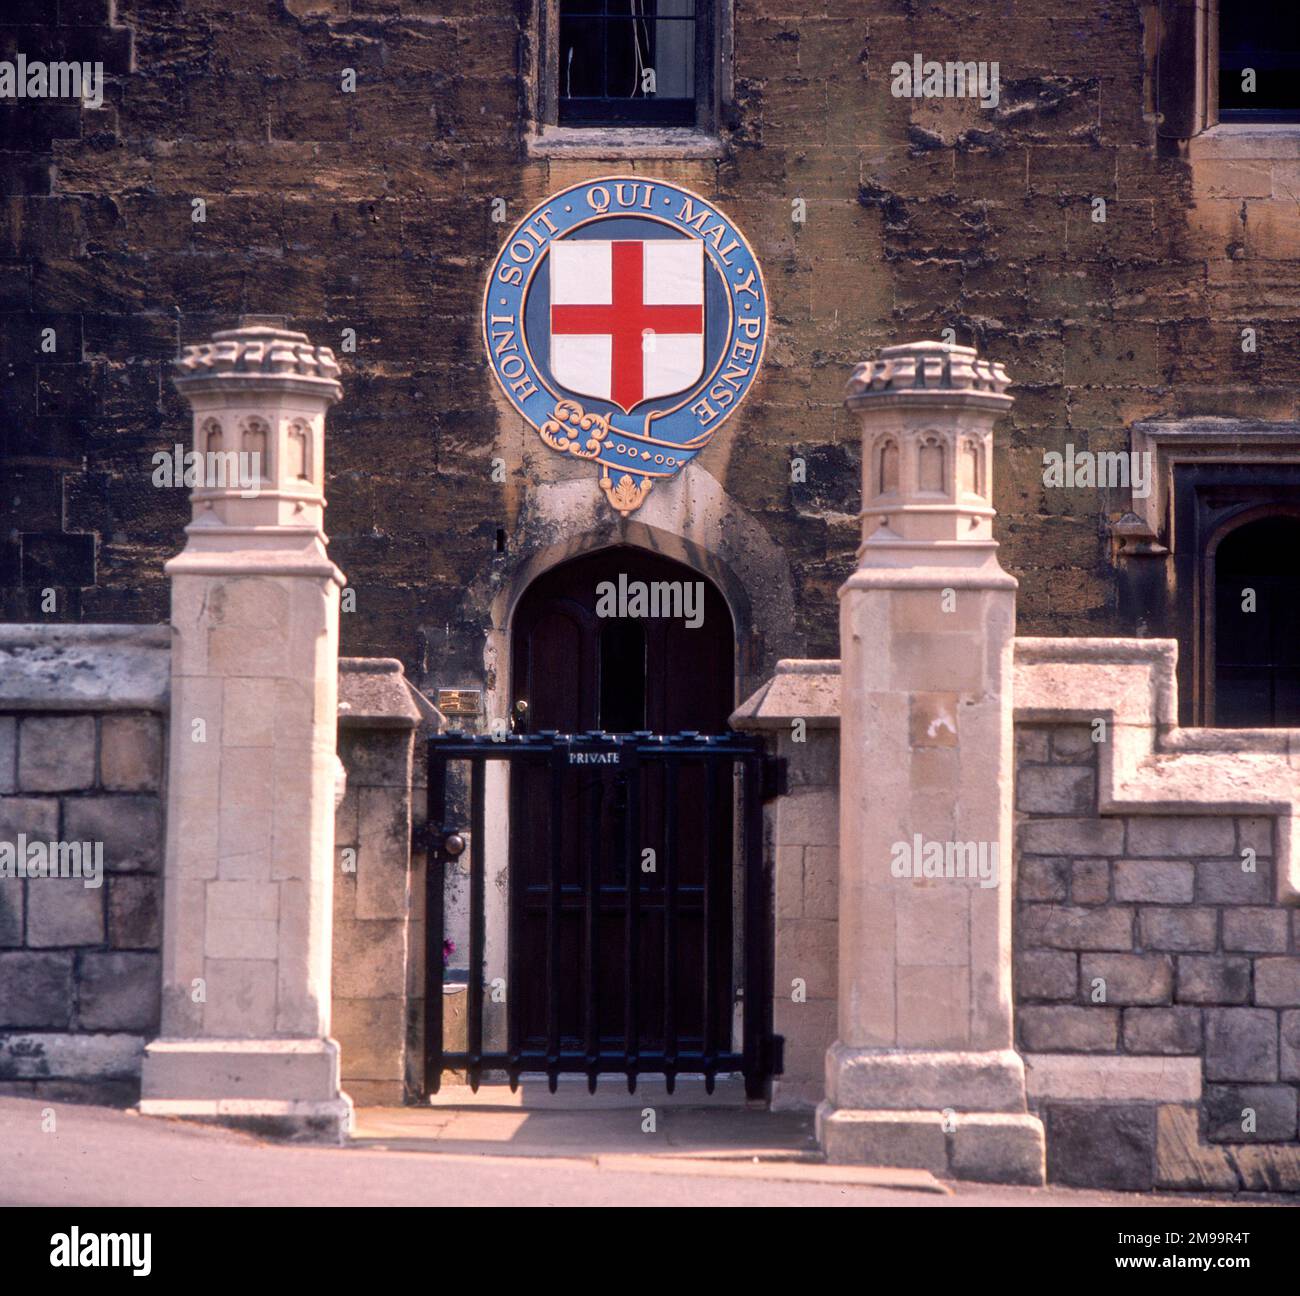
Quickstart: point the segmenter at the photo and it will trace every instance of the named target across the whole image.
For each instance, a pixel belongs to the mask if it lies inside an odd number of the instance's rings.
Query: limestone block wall
[[[340,1046],[342,1085],[357,1106],[399,1104],[417,1094],[423,1061],[407,1042],[422,1001],[423,950],[423,923],[414,921],[417,902],[422,916],[423,874],[412,870],[412,789],[415,755],[413,737],[419,727],[439,723],[438,713],[404,679],[400,664],[392,659],[342,659],[340,663],[340,712],[337,750],[347,775],[346,792],[336,811],[332,984],[332,1031]]]
[[[17,331],[59,323],[58,353],[13,347],[3,474],[22,486],[0,501],[0,606],[9,617],[30,615],[44,585],[69,586],[75,617],[165,617],[167,589],[158,569],[185,514],[179,492],[124,489],[136,444],[167,447],[176,407],[159,373],[215,312],[286,311],[331,338],[360,325],[364,343],[348,361],[363,393],[332,416],[331,550],[361,596],[367,615],[342,621],[344,651],[403,655],[437,682],[465,684],[482,670],[483,611],[465,593],[500,567],[496,528],[512,554],[526,539],[534,476],[554,471],[492,394],[479,340],[483,275],[504,230],[481,214],[503,196],[512,219],[545,194],[585,177],[626,168],[683,182],[732,212],[780,289],[772,348],[745,418],[725,426],[702,462],[790,558],[798,602],[782,652],[836,653],[836,588],[853,566],[859,504],[852,419],[841,407],[842,375],[871,347],[950,326],[1011,367],[1023,387],[998,467],[1004,565],[1022,580],[1021,625],[1063,634],[1120,626],[1103,517],[1127,505],[1103,494],[1042,490],[1042,454],[1072,444],[1125,452],[1130,422],[1160,412],[1293,419],[1300,373],[1283,352],[1242,353],[1239,327],[1255,323],[1285,346],[1293,335],[1300,234],[1286,132],[1207,132],[1186,148],[1156,147],[1152,67],[1159,5],[1045,1],[987,6],[994,30],[961,26],[1003,62],[1000,109],[890,95],[890,63],[954,43],[954,6],[845,1],[733,3],[735,114],[717,157],[589,160],[526,150],[521,108],[538,80],[520,54],[537,50],[536,4],[291,0],[270,4],[78,2],[6,4],[23,15],[21,46],[103,61],[109,83],[104,111],[30,100],[6,130],[12,214],[1,231],[0,298]],[[201,230],[189,223],[192,196],[220,193]],[[193,67],[220,67],[223,80],[199,93],[187,81]],[[502,454],[510,466],[508,491],[483,471],[482,458]],[[195,274],[195,250],[221,260],[221,274]],[[357,93],[340,93],[338,70],[358,67]],[[790,454],[807,460],[807,482],[791,483]],[[793,197],[807,198],[807,222],[790,221]],[[435,308],[437,328],[409,327]],[[1092,219],[1100,195],[1110,219]]]
[[[825,1050],[835,1038],[838,991],[839,761],[839,661],[787,659],[778,661],[775,674],[730,717],[734,728],[761,733],[783,766],[781,793],[765,807],[765,851],[772,867],[774,902],[773,1025],[784,1041],[784,1068],[772,1085],[772,1106],[777,1109],[816,1107],[825,1094]]]
[[[773,1107],[815,1107],[825,1094],[825,1048],[835,1036],[838,972],[838,807],[839,735],[836,729],[808,729],[804,743],[795,743],[788,732],[777,738],[777,755],[785,760],[786,793],[776,801],[770,820],[775,897],[774,1028],[784,1039],[784,1070],[773,1082]]]
[[[1173,654],[1160,642],[1021,641],[1016,740],[1015,1013],[1017,1046],[1025,1056],[1029,1101],[1046,1122],[1048,1179],[1073,1185],[1137,1189],[1300,1190],[1300,918],[1291,881],[1290,735],[1281,732],[1177,731],[1167,719]],[[1199,761],[1198,779],[1181,787],[1180,765]],[[1147,747],[1125,776],[1123,746],[1136,750]]]
[[[62,1099],[132,1103],[138,1098],[144,1043],[159,1034],[161,934],[170,631],[167,627],[61,626],[0,626],[0,854],[20,842],[100,844],[104,866],[99,886],[85,887],[82,879],[0,876],[0,1092]],[[410,927],[412,736],[418,726],[439,723],[437,711],[406,685],[399,663],[378,659],[341,660],[339,750],[347,775],[347,792],[337,811],[333,984],[335,1037],[340,1041],[344,1084],[358,1104],[400,1102],[407,1094],[408,1020],[420,1007],[408,997],[409,981],[422,975],[423,960],[411,956],[421,930]]]
[[[411,757],[410,732],[354,728],[340,733],[340,756],[348,773],[348,791],[336,814],[336,874],[334,898],[333,1031],[340,1043],[343,1084],[358,1106],[404,1101],[405,1015],[410,893],[409,777]]]
[[[167,631],[152,628],[0,626],[0,1092],[59,1099],[131,1102],[137,1097],[143,1042],[158,1031]],[[52,866],[44,876],[16,876],[12,865],[19,857],[36,864],[43,856]],[[101,868],[73,873],[73,845]]]

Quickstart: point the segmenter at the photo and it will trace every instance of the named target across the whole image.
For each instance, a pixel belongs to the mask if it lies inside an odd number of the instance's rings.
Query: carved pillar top
[[[974,349],[930,340],[883,348],[875,358],[859,364],[849,381],[845,405],[857,416],[862,432],[863,482],[863,544],[859,551],[859,567],[926,565],[951,561],[935,552],[936,547],[991,550],[996,547],[992,537],[992,430],[995,419],[1010,407],[1009,379],[1001,364],[979,358]],[[966,566],[970,555],[955,560]]]
[[[921,340],[882,349],[874,360],[864,361],[856,367],[848,385],[848,403],[854,408],[859,397],[889,393],[931,396],[940,392],[959,392],[978,393],[1001,398],[1011,382],[1000,362],[979,359],[974,348],[933,341]],[[1012,399],[1006,396],[1005,405]]]
[[[238,389],[243,386],[264,387],[269,379],[276,386],[316,393],[331,404],[343,395],[338,377],[341,372],[330,347],[312,346],[306,334],[266,325],[248,325],[214,333],[210,341],[185,347],[182,356],[175,361],[177,387],[184,392],[198,392],[211,383],[218,389]]]
[[[324,558],[324,430],[326,409],[341,398],[340,369],[330,348],[313,345],[305,334],[251,320],[239,328],[215,332],[210,341],[187,347],[175,363],[174,383],[191,407],[193,418],[191,444],[185,452],[185,483],[191,487],[192,520],[187,529],[186,553],[313,548]]]

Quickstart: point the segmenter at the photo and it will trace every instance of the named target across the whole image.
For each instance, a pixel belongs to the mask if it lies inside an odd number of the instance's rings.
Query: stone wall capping
[[[1015,709],[1017,722],[1107,722],[1108,740],[1098,744],[1098,808],[1103,815],[1134,813],[1146,815],[1264,815],[1278,818],[1276,889],[1278,904],[1300,905],[1300,847],[1296,816],[1300,793],[1297,759],[1300,748],[1300,731],[1178,729],[1175,686],[1176,644],[1168,640],[1026,638],[1016,640]]]
[[[406,680],[401,662],[391,658],[339,658],[339,692],[338,709],[340,726],[379,728],[412,729],[420,726],[425,718],[415,700],[414,691]]]
[[[733,727],[742,730],[763,730],[784,729],[793,719],[803,719],[809,728],[838,729],[840,712],[840,664],[838,660],[784,659],[777,662],[775,674],[738,707],[729,719]]]
[[[168,703],[172,627],[165,625],[52,625],[33,623],[0,625],[0,712],[166,711]],[[362,727],[442,728],[446,719],[431,701],[405,678],[401,663],[394,658],[340,658],[340,724]],[[838,662],[809,664],[838,673]],[[280,570],[280,574],[308,574],[293,568]],[[838,723],[838,713],[829,722]]]
[[[169,626],[97,625],[47,625],[38,623],[0,626],[0,711],[62,711],[165,710],[168,702],[171,631]]]
[[[1018,636],[1015,642],[1016,662],[1029,664],[1067,660],[1081,662],[1121,663],[1144,662],[1167,664],[1167,671],[1172,677],[1177,655],[1177,641],[1172,639],[1138,639],[1114,637],[1034,637]]]
[[[46,647],[53,645],[91,643],[99,645],[111,645],[165,647],[170,646],[170,629],[167,625],[18,623],[0,625],[0,651],[16,646],[31,646]]]

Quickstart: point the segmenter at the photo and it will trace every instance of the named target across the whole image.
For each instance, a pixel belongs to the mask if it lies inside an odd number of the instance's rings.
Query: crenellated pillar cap
[[[958,394],[991,398],[999,407],[1009,406],[1013,398],[1005,394],[1010,380],[1002,363],[980,358],[975,348],[930,340],[919,341],[883,348],[874,358],[862,362],[855,369],[847,384],[846,403],[850,408],[859,408],[862,402],[884,397],[920,397],[930,399]]]
[[[264,324],[245,324],[237,328],[215,332],[209,341],[185,347],[181,356],[174,361],[174,384],[184,392],[208,383],[220,387],[287,384],[303,393],[313,392],[331,403],[341,399],[340,368],[330,347],[313,345],[306,334]]]

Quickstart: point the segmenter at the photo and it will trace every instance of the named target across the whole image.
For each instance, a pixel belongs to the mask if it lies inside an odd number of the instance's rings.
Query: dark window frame
[[[1300,493],[1292,503],[1270,501],[1235,509],[1221,521],[1208,539],[1201,566],[1201,598],[1205,613],[1205,656],[1204,679],[1207,715],[1212,716],[1215,727],[1284,728],[1294,727],[1276,719],[1276,699],[1273,704],[1274,714],[1268,720],[1246,726],[1229,725],[1220,712],[1218,692],[1220,670],[1219,649],[1222,636],[1218,620],[1219,613],[1218,586],[1219,573],[1218,556],[1222,545],[1245,528],[1272,519],[1282,518],[1300,524]],[[1281,662],[1272,662],[1268,668],[1278,673],[1284,668]]]
[[[1293,110],[1220,109],[1220,10],[1223,3],[1237,3],[1241,0],[1159,0],[1159,31],[1154,73],[1154,106],[1157,117],[1157,134],[1164,139],[1186,140],[1212,127],[1300,126],[1300,101]]]
[[[1223,123],[1270,124],[1300,123],[1300,89],[1296,94],[1295,107],[1284,109],[1260,109],[1241,107],[1223,108],[1221,101],[1221,79],[1224,72],[1223,61],[1221,3],[1214,3],[1210,21],[1211,53],[1209,73],[1213,86],[1212,94],[1216,120]],[[1294,50],[1269,50],[1267,54],[1280,56],[1279,67],[1290,69],[1296,85],[1300,87],[1300,49]]]
[[[1181,644],[1178,663],[1179,724],[1185,726],[1215,726],[1215,551],[1225,537],[1240,526],[1270,516],[1300,516],[1300,464],[1262,465],[1258,463],[1223,461],[1175,464],[1170,503],[1175,589],[1172,632]]]
[[[695,0],[695,90],[693,106],[689,100],[628,99],[619,110],[602,113],[598,108],[574,113],[572,103],[561,114],[560,0],[536,0],[536,33],[532,113],[536,125],[544,129],[562,128],[571,131],[660,129],[670,131],[716,133],[721,122],[731,0]]]

